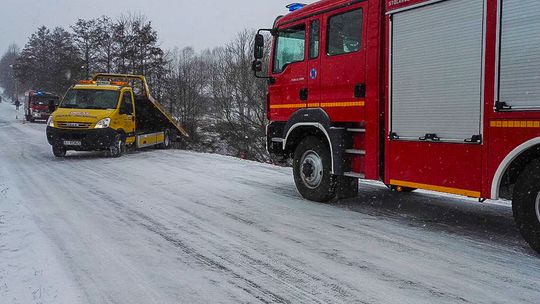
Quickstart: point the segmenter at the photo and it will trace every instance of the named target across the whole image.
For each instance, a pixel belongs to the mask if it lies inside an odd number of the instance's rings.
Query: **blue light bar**
[[[306,4],[300,3],[293,3],[288,5],[285,7],[289,9],[289,12],[291,12],[301,9],[305,6],[306,6]]]

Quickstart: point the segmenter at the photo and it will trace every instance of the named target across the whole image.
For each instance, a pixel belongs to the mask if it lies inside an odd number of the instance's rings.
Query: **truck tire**
[[[58,158],[62,158],[66,156],[67,151],[65,147],[61,146],[53,146],[52,149],[54,156]]]
[[[327,202],[335,197],[335,178],[332,174],[331,169],[331,157],[330,150],[326,142],[317,137],[311,136],[303,139],[298,146],[294,154],[293,171],[295,183],[300,194],[305,198],[312,201],[321,202]]]
[[[521,234],[531,247],[540,254],[540,158],[531,162],[523,171],[518,178],[514,188],[512,205],[514,218],[518,228]]]
[[[171,147],[170,131],[169,130],[165,130],[164,133],[164,142],[158,145],[157,147],[160,149],[170,149]]]
[[[122,135],[121,134],[117,134],[113,142],[109,148],[109,153],[110,157],[115,157],[113,158],[121,157],[125,151],[126,147],[125,140],[124,140]]]

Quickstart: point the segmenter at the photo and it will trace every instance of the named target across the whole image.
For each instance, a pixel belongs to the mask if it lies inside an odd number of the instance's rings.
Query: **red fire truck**
[[[33,122],[36,120],[47,120],[56,107],[59,103],[60,97],[54,94],[48,92],[38,91],[31,90],[26,93],[26,97],[24,106],[25,112],[25,117],[27,121]]]
[[[358,179],[380,180],[397,191],[424,189],[461,195],[481,199],[512,199],[515,219],[523,236],[534,249],[540,252],[540,7],[537,0],[325,0],[310,5],[294,4],[289,14],[278,18],[271,29],[261,29],[255,39],[255,60],[253,66],[256,76],[268,79],[267,114],[270,122],[267,129],[268,152],[277,160],[293,160],[294,178],[299,192],[307,199],[324,202],[336,197],[341,198],[357,195]],[[273,39],[268,76],[261,76],[264,41],[263,31],[269,31]]]

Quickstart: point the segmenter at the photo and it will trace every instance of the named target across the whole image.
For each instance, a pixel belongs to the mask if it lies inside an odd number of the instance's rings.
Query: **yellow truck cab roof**
[[[78,84],[74,86],[73,85],[73,89],[78,89],[97,90],[103,90],[118,91],[122,89],[123,88],[122,86],[110,85],[106,85],[86,84]]]

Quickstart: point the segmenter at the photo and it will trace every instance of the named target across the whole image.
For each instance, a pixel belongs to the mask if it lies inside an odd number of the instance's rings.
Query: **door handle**
[[[365,84],[361,83],[363,84],[357,84],[354,89],[354,97],[357,98],[365,98],[366,94],[366,89]]]
[[[308,99],[308,88],[302,88],[299,93],[300,97],[300,100],[305,101],[309,100]]]

